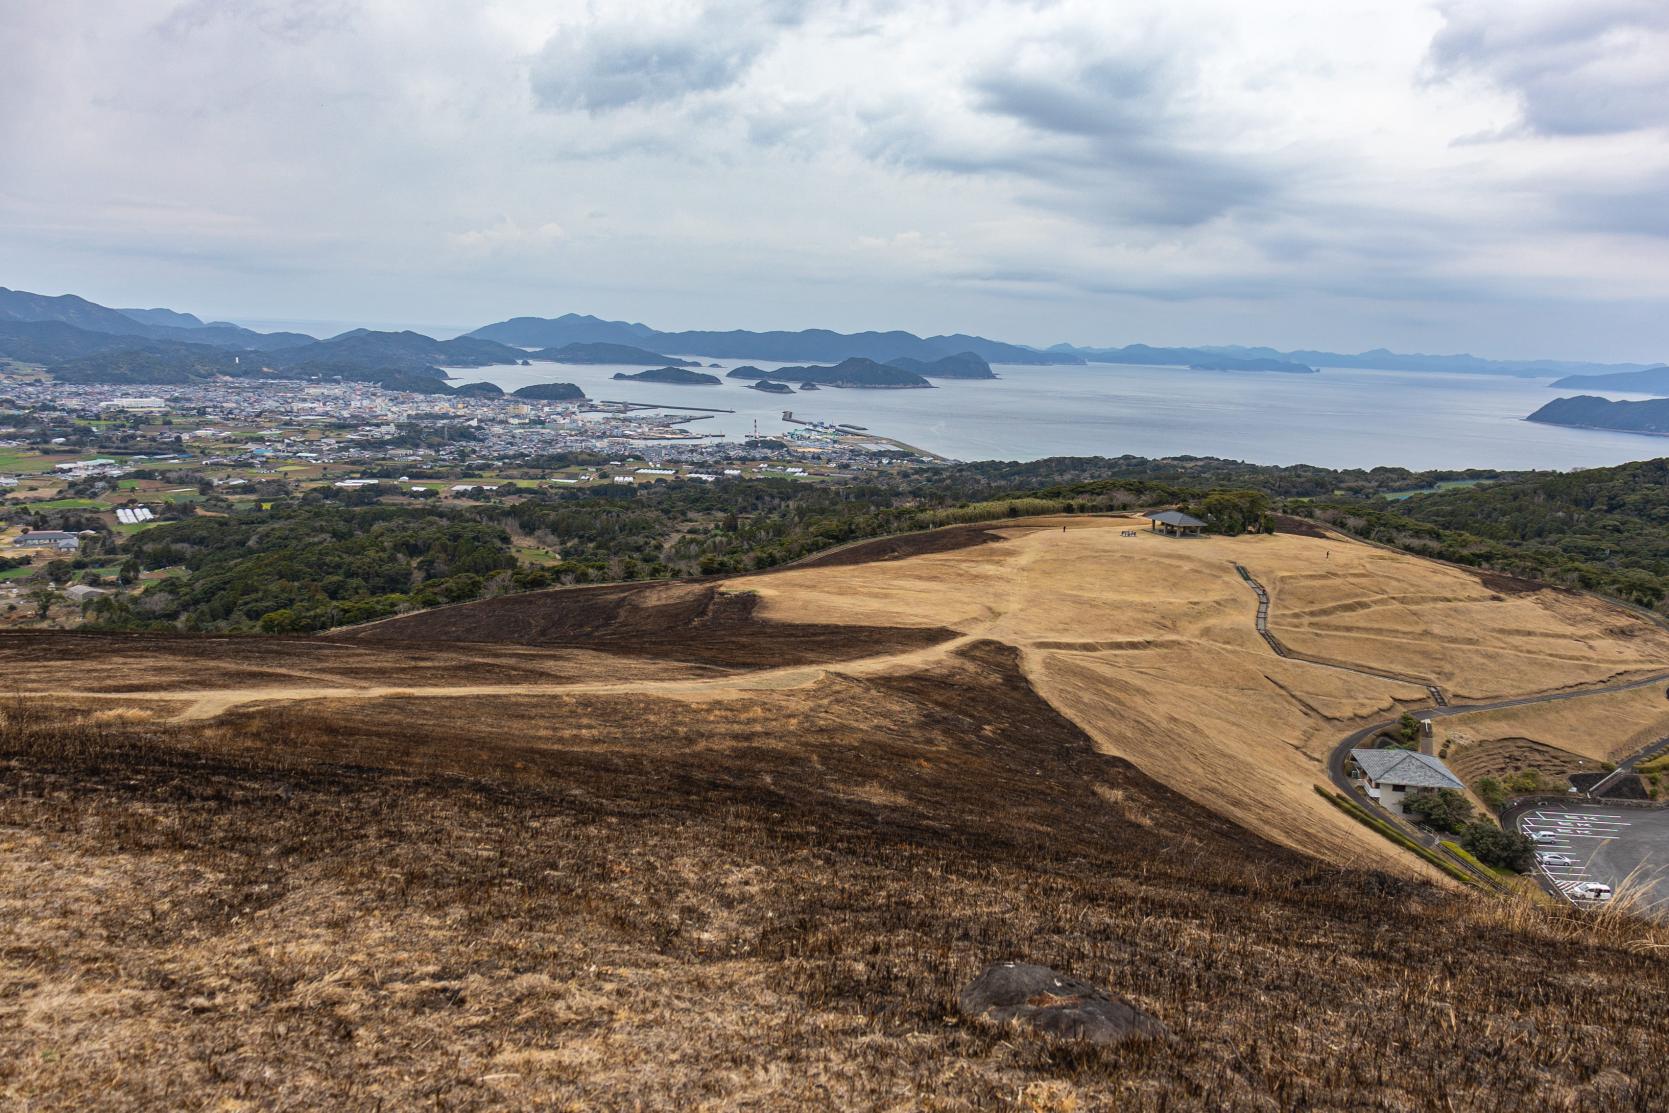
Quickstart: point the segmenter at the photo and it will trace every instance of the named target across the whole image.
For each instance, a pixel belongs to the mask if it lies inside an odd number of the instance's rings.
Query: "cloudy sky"
[[[0,285],[245,320],[312,320],[471,326],[510,315],[588,312],[665,327],[813,327],[968,331],[1031,343],[1245,343],[1647,360],[1669,358],[1669,5],[1660,0],[1335,0],[1084,0],[660,0],[53,0],[0,7]]]

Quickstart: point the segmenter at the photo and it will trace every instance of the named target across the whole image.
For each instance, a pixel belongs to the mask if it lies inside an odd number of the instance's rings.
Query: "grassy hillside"
[[[909,668],[816,670],[789,684],[767,664],[776,650],[804,643],[799,627],[765,619],[715,629],[706,605],[672,607],[657,658],[638,657],[618,624],[641,623],[667,588],[645,584],[630,603],[591,608],[550,645],[459,643],[443,661],[431,629],[379,641],[43,636],[0,639],[20,687],[0,718],[0,913],[9,930],[0,960],[0,1094],[27,1108],[132,1110],[189,1106],[332,1108],[858,1108],[1013,1109],[1519,1108],[1530,1084],[1540,1101],[1568,1108],[1656,1108],[1669,1101],[1658,1035],[1669,992],[1660,970],[1664,933],[1618,916],[1574,917],[1547,904],[1493,899],[1315,859],[1260,839],[1103,751],[1027,681],[1022,650],[981,637]],[[1038,960],[1112,988],[1168,1025],[1172,1039],[1102,1051],[989,1029],[956,1015],[954,995],[987,962]],[[159,684],[150,702],[26,694],[33,682],[140,685]],[[255,700],[174,719],[190,685],[217,682]],[[326,697],[263,700],[250,684],[318,685],[321,671],[342,670],[349,686]],[[878,572],[1007,548],[990,543],[870,566]],[[465,681],[528,687],[422,699],[425,686]],[[758,684],[711,663],[749,649]],[[849,644],[891,648],[860,625]]]
[[[1669,592],[1669,460],[1660,459],[1562,474],[1539,474],[1412,496],[1391,508],[1334,502],[1294,508],[1367,537],[1460,562],[1504,570],[1604,592],[1647,606],[1658,606]]]

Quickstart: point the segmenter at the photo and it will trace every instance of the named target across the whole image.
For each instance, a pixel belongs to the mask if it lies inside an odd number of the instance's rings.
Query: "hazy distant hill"
[[[286,368],[320,364],[356,364],[365,366],[413,369],[444,366],[469,367],[517,363],[529,353],[491,341],[468,336],[441,341],[412,331],[389,332],[356,329],[332,338],[274,353],[269,357],[273,365]]]
[[[546,348],[524,354],[524,359],[572,364],[610,364],[656,366],[699,367],[699,361],[678,359],[631,345],[600,342],[575,342],[560,347]]]
[[[1614,401],[1600,397],[1584,395],[1557,399],[1545,405],[1529,416],[1526,420],[1548,424],[1603,429],[1638,433],[1669,434],[1669,399],[1656,399],[1644,401]]]
[[[906,370],[928,378],[965,379],[996,379],[987,360],[972,352],[963,352],[933,361],[925,361],[904,357],[888,361],[888,365]]]
[[[1591,390],[1611,390],[1653,394],[1658,393],[1669,394],[1669,365],[1660,365],[1642,370],[1598,375],[1575,375],[1562,378],[1549,385],[1555,388],[1567,388]]]
[[[597,317],[569,314],[553,319],[521,317],[485,326],[467,335],[523,347],[547,348],[577,343],[611,343],[650,347],[654,350],[721,358],[835,362],[850,358],[865,358],[880,363],[903,357],[930,362],[960,352],[972,352],[991,362],[1042,364],[1079,364],[1083,359],[1069,353],[1052,353],[961,334],[925,338],[904,331],[840,333],[824,329],[755,332],[746,330],[661,332],[637,323],[603,321]]]
[[[1509,361],[1484,359],[1467,354],[1433,355],[1395,353],[1382,348],[1354,354],[1309,350],[1281,351],[1273,348],[1233,346],[1157,347],[1137,343],[1119,348],[1090,348],[1061,344],[1050,347],[1051,352],[1078,354],[1090,363],[1136,364],[1163,366],[1205,366],[1224,357],[1245,361],[1266,360],[1302,365],[1308,368],[1326,367],[1487,374],[1507,374],[1527,377],[1592,372],[1636,371],[1648,366],[1641,364],[1604,364],[1546,360]]]
[[[246,350],[274,350],[313,342],[315,338],[298,333],[261,333],[224,323],[205,324],[194,316],[163,309],[125,311],[108,308],[75,295],[47,296],[0,287],[0,321],[29,322],[56,322],[92,332],[141,337],[154,340],[171,340]]]
[[[1086,361],[1075,354],[1043,350],[996,341],[966,334],[952,334],[929,337],[926,342],[948,353],[972,353],[991,363],[1046,365],[1081,365]]]
[[[1271,358],[1246,358],[1226,356],[1216,356],[1189,365],[1192,369],[1213,371],[1286,373],[1293,374],[1316,374],[1317,369],[1295,362]]]
[[[1639,370],[1647,364],[1609,364],[1548,360],[1491,360],[1467,354],[1435,355],[1397,353],[1381,348],[1354,354],[1309,350],[1278,351],[1270,348],[1245,348],[1231,346],[1202,349],[1213,352],[1250,358],[1261,357],[1289,360],[1319,367],[1327,367],[1513,375],[1528,377],[1594,372],[1609,372]]]
[[[137,308],[120,308],[118,312],[140,323],[155,326],[193,329],[206,327],[204,322],[193,314],[177,312],[166,308],[141,309]]]
[[[138,337],[91,331],[58,321],[21,321],[0,319],[0,356],[25,363],[48,364],[62,360],[77,359],[94,353],[126,349],[133,350],[159,349],[174,345],[181,347],[195,347],[164,341],[153,341]]]
[[[517,317],[480,328],[467,335],[525,348],[557,348],[571,344],[611,343],[633,346],[661,335],[644,325],[602,320],[594,316],[569,313],[557,318]]]

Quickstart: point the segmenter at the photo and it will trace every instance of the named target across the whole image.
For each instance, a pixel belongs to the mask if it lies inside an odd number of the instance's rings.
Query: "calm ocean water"
[[[874,432],[956,459],[1032,459],[1056,455],[1216,456],[1269,464],[1306,463],[1331,467],[1562,469],[1607,465],[1669,454],[1669,439],[1539,425],[1521,419],[1554,397],[1576,392],[1551,390],[1546,379],[1325,368],[1319,375],[1225,373],[1142,366],[1037,367],[996,365],[997,381],[939,380],[934,390],[825,390],[781,396],[761,394],[732,379],[719,386],[675,386],[616,382],[611,374],[640,368],[544,364],[454,370],[454,383],[488,380],[508,390],[538,382],[575,382],[592,398],[736,410],[691,424],[691,430],[745,436],[757,421],[761,434],[784,432],[783,409],[803,418],[861,425]],[[722,360],[714,375],[746,362],[771,369],[769,362]]]

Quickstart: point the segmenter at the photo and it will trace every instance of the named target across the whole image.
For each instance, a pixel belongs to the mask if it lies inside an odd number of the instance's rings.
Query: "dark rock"
[[[1060,974],[1045,966],[1017,963],[1000,963],[987,968],[957,996],[958,1009],[966,1016],[998,1024],[1016,1024],[1056,1038],[1082,1040],[1100,1044],[1114,1044],[1133,1039],[1157,1039],[1169,1035],[1165,1025],[1126,1002],[1089,983]]]

